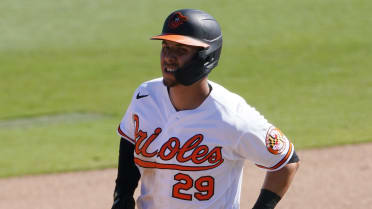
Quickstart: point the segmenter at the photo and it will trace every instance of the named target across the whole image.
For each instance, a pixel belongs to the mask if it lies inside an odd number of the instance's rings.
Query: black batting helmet
[[[157,40],[166,40],[175,42],[186,45],[200,47],[201,49],[190,62],[175,72],[175,76],[178,81],[179,82],[184,85],[190,85],[194,83],[207,75],[218,63],[222,47],[222,33],[218,22],[210,15],[204,11],[191,9],[183,9],[172,12],[166,19],[164,23],[162,32],[160,35],[154,36],[150,39]]]

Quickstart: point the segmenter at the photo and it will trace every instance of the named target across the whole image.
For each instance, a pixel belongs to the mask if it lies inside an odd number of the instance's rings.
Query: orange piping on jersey
[[[188,166],[173,164],[166,164],[154,162],[145,161],[135,157],[134,160],[135,163],[140,166],[145,168],[149,168],[168,169],[172,170],[191,171],[199,171],[212,169],[219,166],[219,165],[223,163],[224,160],[223,159],[216,164],[208,166]]]
[[[118,127],[118,133],[123,137],[133,142],[134,144],[135,142],[135,140],[129,137],[121,130],[120,125]]]
[[[270,167],[267,167],[260,165],[257,164],[255,165],[261,168],[269,169],[270,170],[274,170],[278,168],[286,162],[292,152],[292,143],[290,143],[289,149],[285,157],[278,163],[272,167],[268,168]]]

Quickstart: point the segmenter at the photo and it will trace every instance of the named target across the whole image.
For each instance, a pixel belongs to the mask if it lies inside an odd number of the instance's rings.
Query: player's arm
[[[299,159],[295,152],[294,152],[288,164],[279,170],[271,172],[267,171],[265,178],[259,197],[254,206],[253,209],[273,209],[280,200],[285,194],[294,178],[296,172],[299,167]]]
[[[140,178],[140,173],[134,162],[134,145],[127,140],[121,137],[120,144],[119,154],[118,171],[115,188],[114,195],[114,201],[112,209],[135,209],[135,201],[133,197],[135,189],[138,186],[138,182]]]

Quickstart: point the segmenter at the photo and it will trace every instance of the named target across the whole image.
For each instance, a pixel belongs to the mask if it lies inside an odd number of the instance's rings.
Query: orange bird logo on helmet
[[[178,27],[182,24],[187,21],[187,17],[183,15],[181,14],[183,13],[177,12],[173,14],[169,23],[169,27],[173,29],[177,28]]]

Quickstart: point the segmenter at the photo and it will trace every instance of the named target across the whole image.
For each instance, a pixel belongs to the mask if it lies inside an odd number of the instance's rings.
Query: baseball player
[[[221,53],[222,37],[220,26],[212,16],[200,10],[185,9],[172,12],[165,20],[161,35],[155,36],[151,39],[162,41],[161,58],[161,67],[162,77],[142,83],[134,93],[132,100],[118,128],[118,132],[121,137],[119,155],[119,163],[112,209],[132,209],[136,206],[133,195],[140,179],[141,181],[141,193],[137,200],[137,208],[142,209],[238,209],[239,205],[244,161],[248,159],[267,172],[260,194],[253,209],[272,209],[284,195],[291,183],[299,164],[299,160],[294,150],[294,146],[279,129],[269,122],[240,96],[229,91],[220,85],[207,79],[207,75],[216,67]]]

